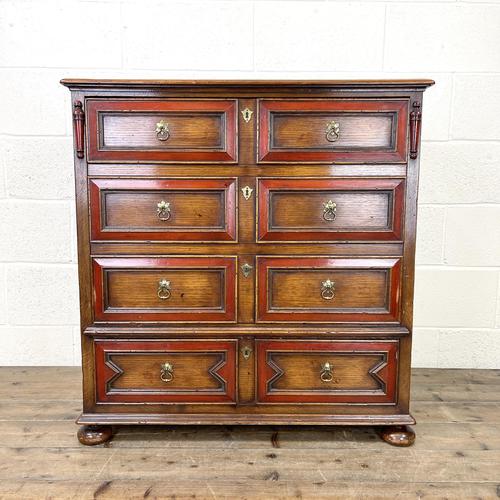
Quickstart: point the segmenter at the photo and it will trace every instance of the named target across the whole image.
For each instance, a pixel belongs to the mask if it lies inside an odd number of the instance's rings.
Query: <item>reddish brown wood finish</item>
[[[113,434],[112,428],[111,426],[91,425],[87,425],[79,428],[77,434],[78,439],[81,444],[88,446],[93,446],[102,444],[108,441],[112,438]]]
[[[88,157],[88,162],[156,162],[198,162],[209,163],[213,162],[228,163],[237,163],[237,102],[233,100],[212,100],[208,101],[194,100],[106,100],[89,99],[86,104],[88,139],[89,146]],[[147,114],[157,116],[159,121],[163,116],[182,116],[195,120],[196,116],[202,117],[217,114],[221,115],[220,145],[202,147],[195,145],[194,138],[192,147],[168,148],[168,140],[164,142],[158,141],[157,147],[138,147],[132,148],[126,147],[126,138],[124,138],[122,147],[106,148],[102,143],[103,126],[99,118],[105,115],[116,115],[121,113],[128,115],[134,113],[141,115]],[[193,122],[194,130],[189,132],[195,136],[203,137],[204,130],[198,130]],[[154,138],[154,128],[151,133]]]
[[[415,434],[413,430],[409,427],[405,425],[399,425],[395,426],[391,426],[379,429],[379,434],[382,440],[393,446],[400,447],[408,447],[414,444],[415,438]]]
[[[422,101],[422,91],[433,82],[428,80],[358,81],[224,81],[65,80],[72,91],[72,104],[79,100],[87,116],[85,136],[75,135],[75,165],[83,366],[83,413],[78,420],[81,424],[232,424],[403,425],[415,423],[409,412],[410,374],[418,168],[418,114],[410,121],[409,107]],[[195,364],[191,347],[177,354],[177,374],[184,374],[171,389],[187,386],[186,401],[171,399],[177,395],[158,394],[157,364],[163,356],[149,348],[155,340],[161,345],[177,342],[232,342],[235,347],[234,390],[221,391],[220,380],[208,373],[220,355],[204,348]],[[337,199],[339,234],[322,230],[321,221],[308,220],[309,213],[316,211],[317,191],[288,190],[286,196],[275,197],[270,226],[262,225],[262,192],[257,181],[308,185],[319,179],[335,186],[367,188],[362,196],[353,188]],[[182,181],[191,191],[171,197],[179,218],[172,221],[172,232],[142,214],[154,200],[155,187]],[[303,349],[324,343],[353,347],[333,358],[342,390],[317,391],[322,388],[314,360],[330,349]],[[274,361],[287,373],[267,387],[266,375],[257,374],[257,346],[272,341],[294,348],[289,355],[273,354]],[[98,343],[133,345],[129,353],[113,358],[125,372],[109,384],[110,394],[96,394],[103,376],[96,369],[114,370],[101,362]],[[223,211],[221,198],[207,191],[203,211],[188,208],[199,200],[193,193],[201,183],[234,181],[234,232],[228,203]],[[131,187],[130,195],[112,194],[106,220],[90,200],[107,183]],[[318,300],[318,284],[311,276],[333,277],[338,272],[337,309]],[[157,281],[169,265],[176,266],[171,299],[159,302],[149,280]],[[281,265],[289,259],[291,274],[280,269],[272,278],[279,286],[266,292],[267,264]],[[340,121],[340,138],[330,143],[325,135],[325,125],[332,120]],[[368,373],[385,351],[391,363],[381,369],[382,382]],[[170,138],[162,142],[155,134],[157,119],[169,122]],[[265,380],[267,393],[262,397],[290,397],[290,402],[259,401],[258,384]],[[97,429],[84,431],[88,445],[109,435]],[[259,114],[259,103],[277,110],[271,124],[268,113]],[[303,211],[283,210],[295,199]],[[247,200],[241,190],[245,185],[254,190]],[[221,239],[197,239],[202,231]],[[110,262],[108,288],[102,274]],[[122,311],[107,311],[104,304],[111,304]],[[245,278],[241,265],[253,266]],[[245,121],[245,108],[253,112],[250,120]],[[131,352],[144,342],[144,352]],[[197,395],[207,397],[207,401],[189,399]],[[344,206],[351,212],[347,218],[341,211]],[[109,112],[99,120],[96,111]],[[99,149],[102,136],[109,142]],[[343,260],[343,265],[322,267]],[[103,136],[102,122],[109,128]],[[315,402],[320,395],[328,402]]]
[[[412,92],[423,91],[436,83],[431,79],[399,79],[395,80],[381,79],[339,79],[331,80],[327,79],[313,80],[250,80],[246,79],[228,80],[218,80],[214,79],[200,80],[179,79],[175,80],[149,79],[101,79],[65,78],[59,82],[72,90],[98,89],[103,93],[108,89],[131,92],[155,90],[163,93],[180,89],[184,94],[191,93],[194,89],[206,94],[214,91],[228,94],[236,92],[243,92],[256,94],[273,92],[279,94],[293,91],[297,93],[301,91],[309,92],[313,89],[323,89],[329,92],[341,90],[356,91],[360,90],[371,91],[401,91]]]
[[[375,241],[397,241],[402,239],[402,228],[404,197],[404,181],[400,179],[334,179],[330,178],[314,179],[302,179],[280,178],[272,179],[260,178],[258,182],[258,241],[309,241],[314,242],[343,240],[354,241],[358,240]],[[271,195],[282,193],[294,193],[298,201],[316,193],[323,193],[325,201],[331,199],[336,201],[336,194],[346,192],[352,194],[374,194],[382,192],[386,192],[388,197],[387,218],[387,227],[369,228],[355,222],[351,223],[352,230],[338,229],[338,216],[344,208],[337,202],[337,220],[329,222],[322,219],[323,207],[321,203],[317,204],[316,212],[307,211],[308,222],[301,227],[294,228],[292,224],[280,227],[272,227],[271,202]],[[372,202],[368,199],[361,207],[361,200],[358,207],[351,207],[353,214],[346,214],[346,218],[353,216],[358,212],[370,212]],[[296,207],[287,205],[283,218],[287,217]],[[296,210],[304,210],[306,206],[298,206]],[[318,220],[324,228],[319,227]]]
[[[365,342],[361,341],[330,341],[256,340],[257,356],[257,381],[258,401],[268,403],[366,403],[379,404],[395,403],[396,393],[398,341]],[[320,379],[322,367],[328,361],[332,367],[332,380],[325,382]],[[360,364],[363,357],[373,358],[375,362],[370,361],[365,367]],[[342,361],[342,357],[353,358],[351,362]],[[282,382],[282,387],[277,387],[278,382]],[[343,364],[340,368],[335,363]],[[281,366],[278,360],[281,355]]]
[[[259,100],[258,162],[267,162],[321,163],[344,162],[352,163],[361,162],[389,163],[405,162],[407,153],[406,141],[407,135],[408,111],[407,101],[380,101],[331,99],[332,100]],[[361,119],[366,117],[369,112],[375,117],[383,113],[393,116],[393,124],[390,130],[390,146],[365,146],[361,137],[355,145],[341,147],[341,141],[320,147],[311,141],[309,148],[306,143],[300,147],[275,147],[273,141],[276,133],[273,127],[273,115],[281,114],[292,116],[320,116],[324,117],[325,126],[334,116],[341,123],[342,115],[349,116],[355,114]],[[372,126],[366,123],[362,126],[368,134]],[[297,138],[308,132],[306,130],[298,130]],[[323,130],[317,134],[325,135]]]
[[[236,179],[134,179],[92,179],[89,181],[91,220],[91,236],[94,241],[106,240],[121,241],[233,241],[237,240],[236,206]],[[176,223],[176,219],[179,215],[177,207],[171,206],[173,215],[169,221],[159,221],[157,215],[157,207],[155,202],[148,208],[148,212],[139,218],[143,223],[142,227],[135,227],[131,224],[124,227],[112,227],[106,225],[107,209],[105,201],[106,193],[128,193],[137,202],[142,194],[156,193],[158,202],[164,199],[169,200],[169,195],[177,193],[181,196],[189,194],[198,196],[200,206],[184,207],[190,211],[184,218],[189,222],[182,224]],[[221,196],[220,211],[220,224],[209,227],[201,214],[207,193]],[[122,210],[138,211],[137,203],[131,204],[129,208],[123,203]]]
[[[410,159],[417,159],[420,142],[421,130],[421,119],[420,102],[413,102],[413,110],[410,115]]]
[[[236,322],[236,257],[188,257],[136,258],[93,258],[94,284],[94,308],[96,321],[112,322],[117,321],[140,322],[162,321],[181,322]],[[170,271],[197,271],[202,275],[207,272],[211,273],[216,271],[220,273],[220,298],[222,303],[217,306],[203,305],[198,308],[178,306],[170,309],[168,300],[164,302],[156,297],[157,286],[159,279],[168,279]],[[108,302],[109,290],[107,284],[106,273],[120,271],[124,273],[134,273],[143,270],[150,270],[159,273],[151,278],[150,296],[152,301],[156,300],[157,307],[139,305],[132,308],[122,307],[108,308]],[[182,283],[182,277],[179,283],[172,284],[178,289],[174,292],[178,298],[177,303],[181,302],[183,295],[195,290],[202,296],[210,298],[211,290],[198,289],[198,284],[192,280]],[[130,289],[129,294],[133,302],[138,290]],[[171,296],[175,297],[173,288]]]
[[[237,340],[199,340],[137,341],[121,340],[119,341],[95,341],[97,402],[102,403],[114,403],[118,402],[139,403],[151,402],[162,403],[201,403],[205,402],[218,403],[236,403],[236,364]],[[154,360],[146,365],[132,366],[133,373],[129,373],[120,366],[119,358],[137,358],[141,356],[150,357]],[[173,363],[173,381],[163,382],[160,378],[162,361]],[[193,377],[191,371],[197,374],[196,359],[210,358],[206,371],[199,374],[198,378]],[[183,357],[192,362],[192,370],[189,363],[185,363],[180,370],[176,364],[183,362]],[[121,377],[128,376],[128,382],[117,388]],[[210,366],[212,358],[216,361]]]
[[[73,119],[74,129],[74,139],[76,155],[80,159],[84,158],[84,126],[85,116],[83,110],[83,105],[80,100],[76,100],[74,103]]]
[[[258,281],[257,286],[257,322],[352,323],[398,322],[400,313],[401,275],[401,260],[377,258],[339,259],[324,257],[258,257],[257,258]],[[280,290],[279,306],[272,307],[273,293],[272,272],[297,273],[296,283],[305,287],[286,290]],[[328,279],[340,281],[342,278],[341,273],[350,273],[344,279],[340,289],[336,286],[336,299],[322,302],[320,294],[322,281]],[[373,286],[379,291],[376,297],[363,295],[363,289],[366,285],[369,273],[386,273],[382,285],[378,276]],[[307,278],[311,273],[316,274],[317,290],[312,291],[315,301],[309,293]],[[358,299],[342,296],[344,288],[350,287],[351,293],[357,293]],[[284,304],[289,296],[290,304],[287,308]],[[305,307],[298,306],[301,302],[306,303]],[[338,298],[343,302],[337,307]],[[348,308],[343,304],[347,298]],[[364,271],[364,275],[360,275],[358,271]],[[358,307],[356,301],[361,300]],[[320,303],[323,307],[318,307]]]

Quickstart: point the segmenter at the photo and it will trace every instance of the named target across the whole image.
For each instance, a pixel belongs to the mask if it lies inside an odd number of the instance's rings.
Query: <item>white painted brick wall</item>
[[[212,78],[387,78],[430,77],[438,83],[425,94],[419,219],[418,226],[414,356],[414,366],[500,368],[500,115],[500,3],[495,1],[339,1],[193,0],[189,1],[93,0],[0,0],[0,346],[0,364],[79,364],[78,316],[70,106],[69,92],[57,83],[61,77]]]

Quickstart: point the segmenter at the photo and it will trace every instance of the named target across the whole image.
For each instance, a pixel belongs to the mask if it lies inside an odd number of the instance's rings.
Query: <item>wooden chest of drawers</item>
[[[71,89],[74,126],[84,408],[78,437],[83,444],[100,444],[112,436],[111,424],[347,424],[380,426],[382,438],[393,445],[411,445],[415,434],[405,425],[415,423],[409,412],[410,365],[416,210],[422,95],[430,80],[382,81],[160,81],[62,80]]]

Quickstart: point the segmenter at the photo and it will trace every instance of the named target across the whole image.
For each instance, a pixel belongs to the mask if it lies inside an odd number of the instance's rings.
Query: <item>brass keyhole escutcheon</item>
[[[245,199],[245,200],[249,200],[253,192],[253,189],[249,186],[248,185],[242,188],[241,189],[241,190]]]
[[[243,118],[246,123],[250,122],[253,113],[252,109],[251,111],[248,107],[241,111]]]
[[[241,351],[242,354],[244,359],[247,360],[249,359],[252,353],[252,349],[248,346],[246,346],[242,348]]]
[[[250,274],[254,267],[247,263],[246,263],[242,265],[241,268],[243,275],[245,278],[249,277]]]

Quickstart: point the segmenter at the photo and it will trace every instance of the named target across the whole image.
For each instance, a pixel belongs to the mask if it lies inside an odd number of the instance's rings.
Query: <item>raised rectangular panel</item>
[[[231,100],[105,100],[90,99],[85,102],[88,128],[88,162],[95,162],[202,162],[226,162],[233,163],[237,161],[237,100]]]
[[[235,241],[237,237],[236,204],[236,179],[93,179],[89,181],[91,212],[91,231],[93,241],[106,240],[203,241]]]
[[[404,193],[404,179],[338,179],[326,178],[304,179],[280,178],[271,179],[261,178],[258,182],[258,241],[327,241],[350,240],[397,241],[402,239]]]
[[[258,401],[269,403],[395,403],[398,341],[316,341],[294,340],[256,340],[257,358],[257,379]]]
[[[109,322],[118,321],[147,322],[163,321],[186,322],[236,322],[236,257],[165,257],[159,258],[127,257],[125,258],[93,258],[94,282],[94,312],[96,320]]]
[[[258,284],[257,293],[257,322],[302,322],[306,323],[325,322],[399,322],[401,270],[401,259],[371,258],[339,258],[295,256],[291,257],[259,257],[257,259]]]
[[[405,162],[407,151],[408,102],[404,100],[361,100],[351,99],[275,100],[261,99],[259,105],[258,162],[324,163],[341,162],[353,163],[358,162]]]
[[[111,341],[99,340],[95,342],[97,402],[102,403],[126,402],[131,403],[155,402],[160,403],[194,403],[199,402],[236,403],[236,362],[237,340],[155,340],[133,341],[127,340]]]

